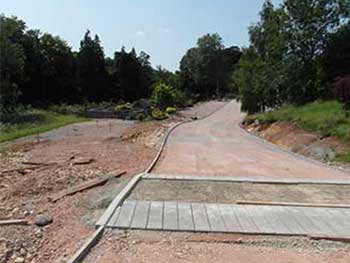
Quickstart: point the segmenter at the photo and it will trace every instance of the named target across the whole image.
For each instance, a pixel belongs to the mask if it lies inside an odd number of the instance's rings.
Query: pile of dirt
[[[326,137],[313,133],[308,132],[304,130],[292,123],[288,122],[261,123],[257,121],[243,126],[248,131],[258,136],[279,146],[299,154],[324,162],[332,162],[335,158],[337,154],[345,154],[349,152],[350,146],[334,137]]]

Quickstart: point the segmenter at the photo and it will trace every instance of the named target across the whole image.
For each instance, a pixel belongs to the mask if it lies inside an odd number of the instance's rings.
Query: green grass
[[[350,153],[346,154],[337,154],[337,155],[335,159],[335,161],[340,162],[345,162],[350,163]]]
[[[270,123],[278,121],[288,121],[296,124],[307,131],[316,132],[324,136],[334,136],[344,141],[349,142],[350,140],[350,118],[346,116],[341,104],[336,101],[332,101],[322,102],[318,101],[301,106],[284,106],[277,110],[270,112],[257,114],[247,117],[252,120],[257,119],[262,122],[266,122]]]
[[[89,120],[85,118],[72,115],[67,115],[59,114],[48,111],[42,110],[35,110],[26,111],[19,114],[15,114],[9,118],[8,122],[0,124],[0,143],[13,140],[18,138],[27,136],[48,131],[70,124],[81,122]]]

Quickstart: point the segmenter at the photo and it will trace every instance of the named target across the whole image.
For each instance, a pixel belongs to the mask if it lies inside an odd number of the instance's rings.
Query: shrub
[[[346,76],[337,78],[333,84],[333,90],[334,94],[339,101],[343,103],[344,110],[346,111],[346,115],[349,116],[350,114],[350,75],[348,75]]]
[[[157,120],[161,120],[165,119],[169,117],[169,115],[165,112],[156,108],[154,109],[153,109],[152,113],[152,117]]]
[[[176,111],[177,110],[176,107],[167,107],[165,112],[170,115],[170,114],[174,114]]]
[[[123,104],[117,105],[114,109],[115,112],[118,113],[128,110],[130,110],[132,107],[130,103],[125,103]]]
[[[184,100],[184,96],[182,92],[167,85],[162,83],[158,83],[155,87],[151,98],[153,107],[161,110],[165,110],[168,107],[173,107],[177,105],[180,105]]]

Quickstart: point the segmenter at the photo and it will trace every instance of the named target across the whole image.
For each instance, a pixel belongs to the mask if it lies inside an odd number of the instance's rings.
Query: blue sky
[[[193,47],[197,39],[204,34],[217,32],[223,37],[225,46],[236,45],[248,45],[248,36],[247,27],[258,19],[258,15],[264,0],[128,0],[13,0],[0,0],[0,13],[10,16],[14,15],[24,20],[29,28],[34,28],[60,36],[68,42],[76,51],[79,47],[79,43],[88,28],[93,34],[98,33],[107,56],[113,56],[114,52],[124,46],[128,49],[135,47],[137,51],[143,50],[151,55],[151,61],[153,65],[161,65],[171,70],[177,69],[180,60],[188,48]],[[273,3],[278,3],[282,0],[274,0]]]

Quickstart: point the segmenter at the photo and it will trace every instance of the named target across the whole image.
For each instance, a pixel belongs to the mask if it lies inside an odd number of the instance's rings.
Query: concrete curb
[[[161,144],[157,154],[149,166],[144,173],[139,174],[132,178],[129,182],[123,189],[114,199],[106,210],[102,217],[98,220],[96,224],[98,228],[94,233],[83,245],[72,257],[67,263],[79,263],[83,261],[93,247],[97,244],[99,240],[102,236],[105,228],[109,221],[120,204],[124,201],[126,197],[143,176],[143,175],[148,173],[154,168],[160,157],[166,144],[168,138],[173,130],[183,124],[202,120],[209,117],[216,112],[222,109],[228,103],[225,103],[217,109],[206,116],[200,119],[194,120],[187,120],[180,122],[169,128],[164,136]]]

